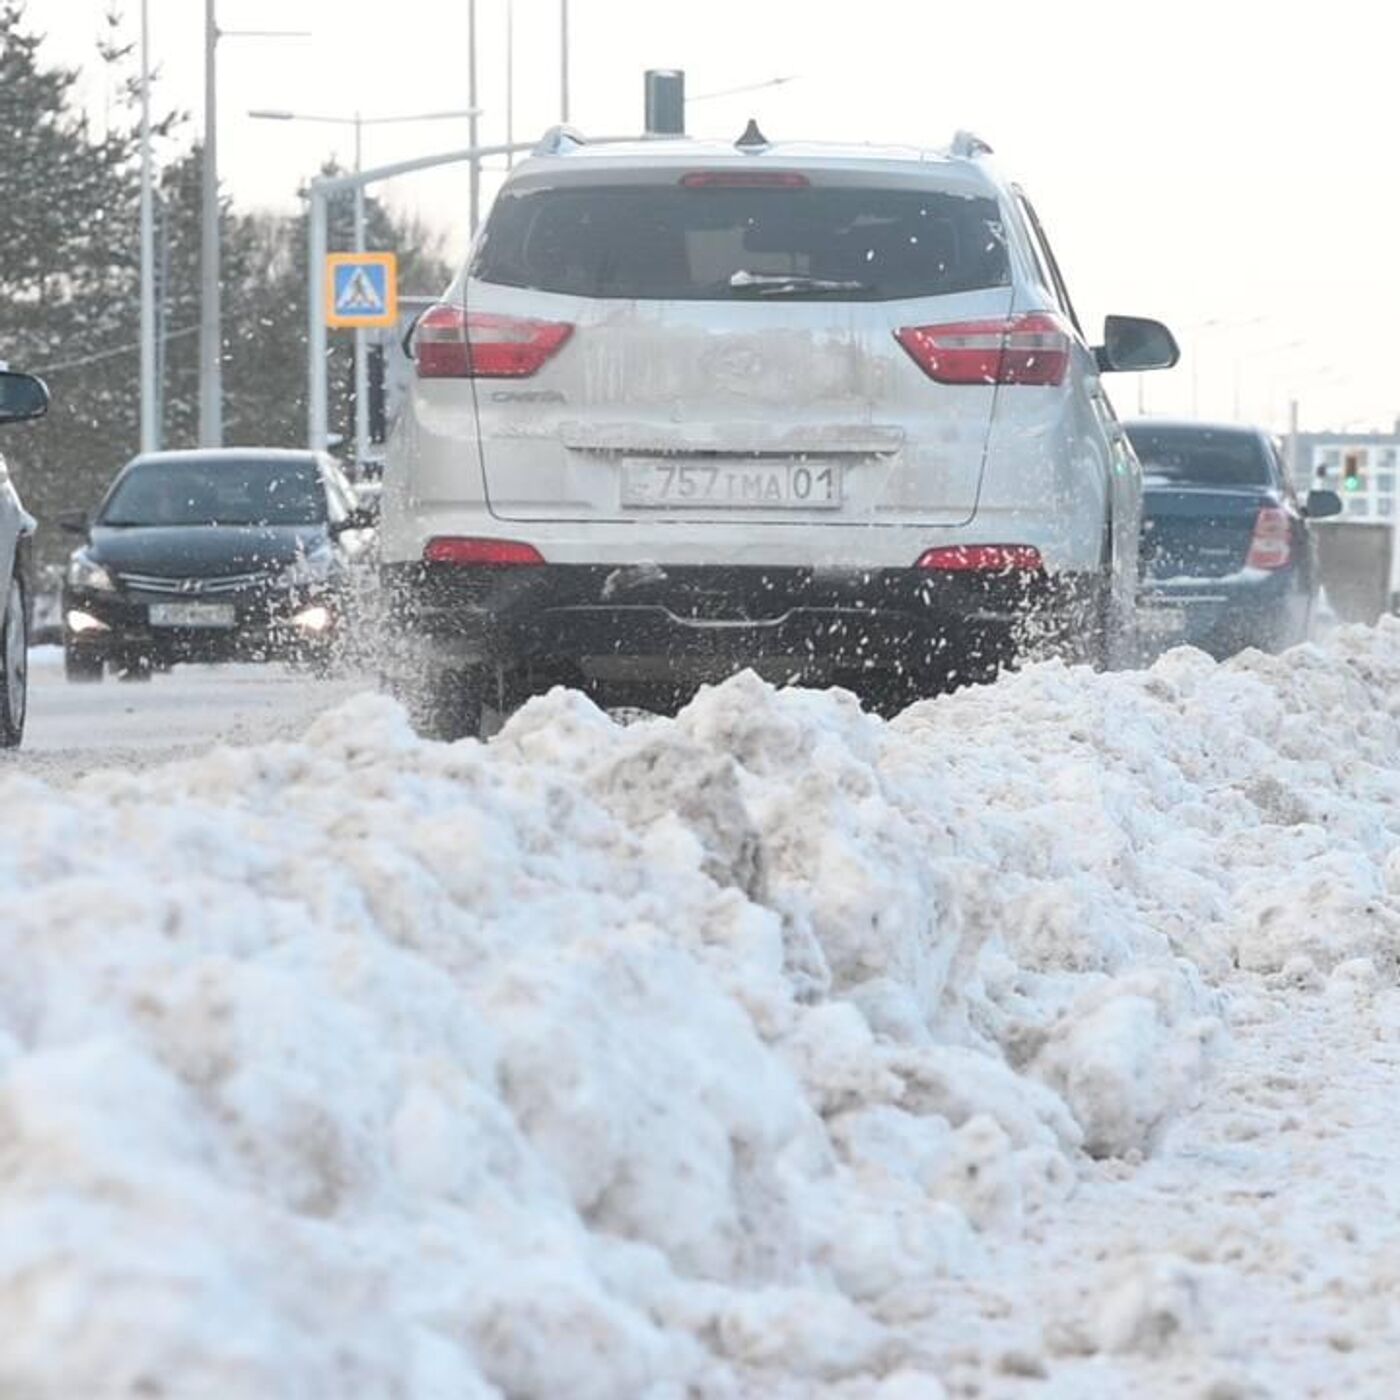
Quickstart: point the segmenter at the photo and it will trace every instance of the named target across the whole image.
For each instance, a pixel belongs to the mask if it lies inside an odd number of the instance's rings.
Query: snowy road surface
[[[0,759],[53,779],[69,778],[105,766],[141,766],[202,752],[217,743],[255,743],[299,734],[317,713],[370,684],[364,680],[323,682],[281,666],[234,665],[180,667],[147,683],[125,683],[109,678],[100,685],[70,685],[64,679],[59,648],[40,648],[33,653],[29,720],[22,753]]]
[[[30,1395],[521,1397],[525,1400],[926,1400],[930,1397],[1392,1396],[1400,1352],[1400,624],[1270,658],[1250,654],[1224,666],[1178,651],[1147,672],[1102,677],[1053,665],[877,721],[836,693],[776,692],[747,676],[702,694],[678,719],[619,726],[567,692],[532,703],[489,744],[421,744],[389,702],[260,674],[222,701],[193,673],[150,687],[178,762],[78,777],[85,719],[36,710],[34,753],[0,769],[0,1298],[0,1392]],[[209,750],[179,726],[199,697],[237,712],[245,745]],[[118,747],[152,754],[150,722],[136,717]],[[65,754],[62,789],[40,781],[47,745]]]

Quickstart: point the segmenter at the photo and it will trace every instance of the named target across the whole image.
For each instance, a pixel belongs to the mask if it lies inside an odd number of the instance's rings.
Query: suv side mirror
[[[1305,515],[1311,519],[1324,519],[1343,514],[1344,504],[1338,493],[1328,489],[1314,489],[1309,491],[1305,505]]]
[[[1140,372],[1171,368],[1179,361],[1180,351],[1173,335],[1164,324],[1150,319],[1120,316],[1108,316],[1105,321],[1104,344],[1095,351],[1100,370],[1107,372]]]
[[[34,376],[14,371],[0,370],[0,423],[23,421],[43,417],[49,405],[49,393],[43,381]]]

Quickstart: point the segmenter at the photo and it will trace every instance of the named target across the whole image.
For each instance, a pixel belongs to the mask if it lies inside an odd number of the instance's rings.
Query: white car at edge
[[[0,748],[16,747],[22,740],[27,709],[29,626],[32,608],[26,565],[27,545],[38,523],[25,511],[3,460],[0,456]],[[0,368],[0,424],[38,418],[48,410],[48,391],[42,382],[32,376]]]

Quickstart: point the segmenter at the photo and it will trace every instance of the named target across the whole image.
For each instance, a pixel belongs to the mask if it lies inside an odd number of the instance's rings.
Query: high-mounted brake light
[[[1274,570],[1288,566],[1292,560],[1292,530],[1290,518],[1282,508],[1264,505],[1259,511],[1254,527],[1246,563],[1247,567],[1264,570]]]
[[[682,176],[679,183],[686,188],[807,188],[810,184],[808,177],[798,172],[758,170],[709,170],[690,172]]]
[[[481,312],[469,312],[451,303],[440,303],[423,314],[414,331],[412,342],[418,378],[520,378],[532,376],[563,346],[573,332],[573,325]]]
[[[951,573],[1035,573],[1043,571],[1044,566],[1041,554],[1035,547],[1026,545],[962,545],[931,548],[919,557],[915,568],[927,571]]]
[[[432,538],[424,548],[423,557],[426,562],[462,566],[532,566],[544,564],[545,560],[538,550],[528,543],[500,539],[440,536]]]
[[[903,347],[930,379],[949,385],[1060,385],[1069,366],[1071,335],[1062,321],[1052,314],[1037,312],[1008,318],[900,328],[894,334]]]

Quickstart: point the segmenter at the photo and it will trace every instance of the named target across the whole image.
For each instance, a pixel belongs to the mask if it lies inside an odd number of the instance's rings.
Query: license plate
[[[149,623],[154,627],[230,628],[235,624],[235,611],[232,604],[214,603],[174,603],[152,604],[149,609]]]
[[[821,460],[796,463],[727,462],[691,463],[661,459],[624,461],[620,497],[625,508],[655,508],[782,510],[839,509],[842,487],[839,465]]]

